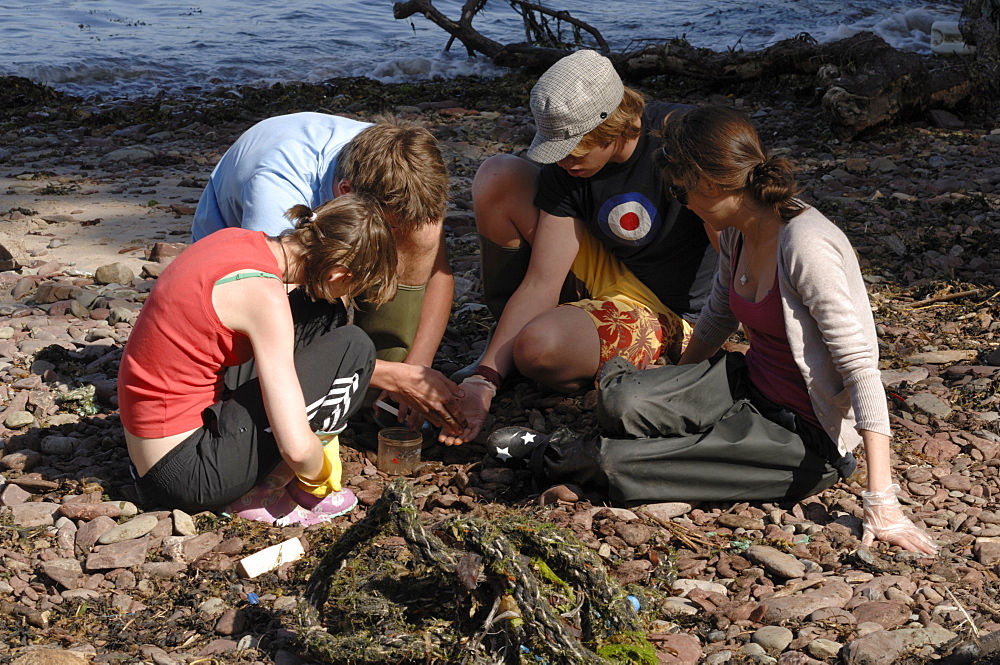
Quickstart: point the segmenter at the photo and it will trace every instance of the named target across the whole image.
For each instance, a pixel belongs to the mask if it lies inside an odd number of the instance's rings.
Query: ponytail
[[[330,273],[337,267],[345,268],[351,274],[349,299],[364,294],[368,301],[377,306],[394,298],[397,285],[397,251],[392,231],[384,218],[382,209],[373,199],[355,194],[345,194],[320,206],[314,210],[305,205],[295,205],[285,213],[286,218],[295,222],[295,227],[281,234],[300,248],[302,284],[311,298],[332,299],[327,291]]]
[[[796,182],[790,161],[782,157],[768,156],[751,168],[747,176],[746,187],[752,197],[770,208],[784,221],[790,220],[804,209],[804,204],[795,198],[801,189]]]

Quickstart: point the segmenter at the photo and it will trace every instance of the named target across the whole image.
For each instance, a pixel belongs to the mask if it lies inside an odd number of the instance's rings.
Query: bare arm
[[[418,325],[414,340],[405,362],[429,367],[433,364],[434,358],[448,323],[454,296],[454,280],[449,263],[443,232],[441,227],[436,256],[426,287]]]
[[[677,365],[695,364],[712,357],[721,347],[707,344],[696,337],[692,336],[689,341],[678,362]]]
[[[582,222],[569,217],[557,217],[541,211],[534,239],[531,258],[525,277],[506,305],[490,344],[480,363],[493,368],[506,377],[513,368],[513,341],[525,326],[540,314],[557,306],[560,290],[578,252],[582,235],[585,231]]]
[[[400,283],[410,285],[426,285],[416,332],[410,351],[403,362],[377,361],[370,385],[392,394],[400,406],[398,420],[416,428],[422,422],[425,414],[435,425],[443,425],[452,431],[458,431],[460,423],[465,423],[457,403],[461,394],[456,385],[431,367],[450,315],[454,291],[454,280],[449,266],[443,231],[443,221],[418,228],[407,236],[397,238]]]
[[[294,365],[294,328],[286,294],[283,285],[273,279],[255,278],[235,281],[214,288],[213,303],[222,323],[232,329],[247,336],[252,344],[260,381],[265,410],[282,457],[299,478],[316,479],[320,474],[324,460],[321,443],[312,430],[307,417],[304,399]]]
[[[495,369],[503,376],[508,376],[514,366],[513,357],[514,340],[527,324],[540,314],[556,306],[561,288],[577,254],[584,229],[582,222],[571,217],[557,217],[541,211],[533,241],[531,258],[526,275],[506,306],[489,345],[479,364]],[[441,435],[439,439],[450,446],[473,440],[480,432],[492,402],[493,392],[478,384],[463,383],[464,397],[462,401],[462,409],[468,421],[463,431],[455,436]]]

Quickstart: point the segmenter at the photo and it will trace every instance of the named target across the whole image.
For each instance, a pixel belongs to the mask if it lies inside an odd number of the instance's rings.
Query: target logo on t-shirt
[[[647,244],[655,238],[661,224],[658,210],[648,198],[637,192],[614,195],[602,205],[598,213],[598,222],[603,232],[610,237],[624,244],[639,246]]]

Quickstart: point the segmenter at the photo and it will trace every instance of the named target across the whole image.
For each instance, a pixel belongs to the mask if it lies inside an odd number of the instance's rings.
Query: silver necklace
[[[748,280],[747,274],[747,269],[749,266],[752,255],[752,249],[750,245],[747,241],[748,239],[746,235],[744,235],[744,241],[743,246],[746,251],[744,257],[744,269],[739,279],[741,285],[744,287]]]

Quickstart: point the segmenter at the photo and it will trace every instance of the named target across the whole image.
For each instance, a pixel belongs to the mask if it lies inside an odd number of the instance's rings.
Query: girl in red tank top
[[[357,502],[350,490],[341,487],[338,434],[359,407],[374,366],[374,350],[368,337],[346,322],[345,302],[363,293],[376,306],[395,294],[397,261],[392,233],[373,200],[346,194],[314,210],[298,205],[286,214],[297,226],[278,237],[236,228],[222,230],[193,244],[169,265],[150,292],[124,351],[118,377],[120,413],[141,499],[146,503],[192,511],[229,509],[247,517],[280,524],[320,522],[351,509]],[[301,285],[289,295],[286,285]]]

